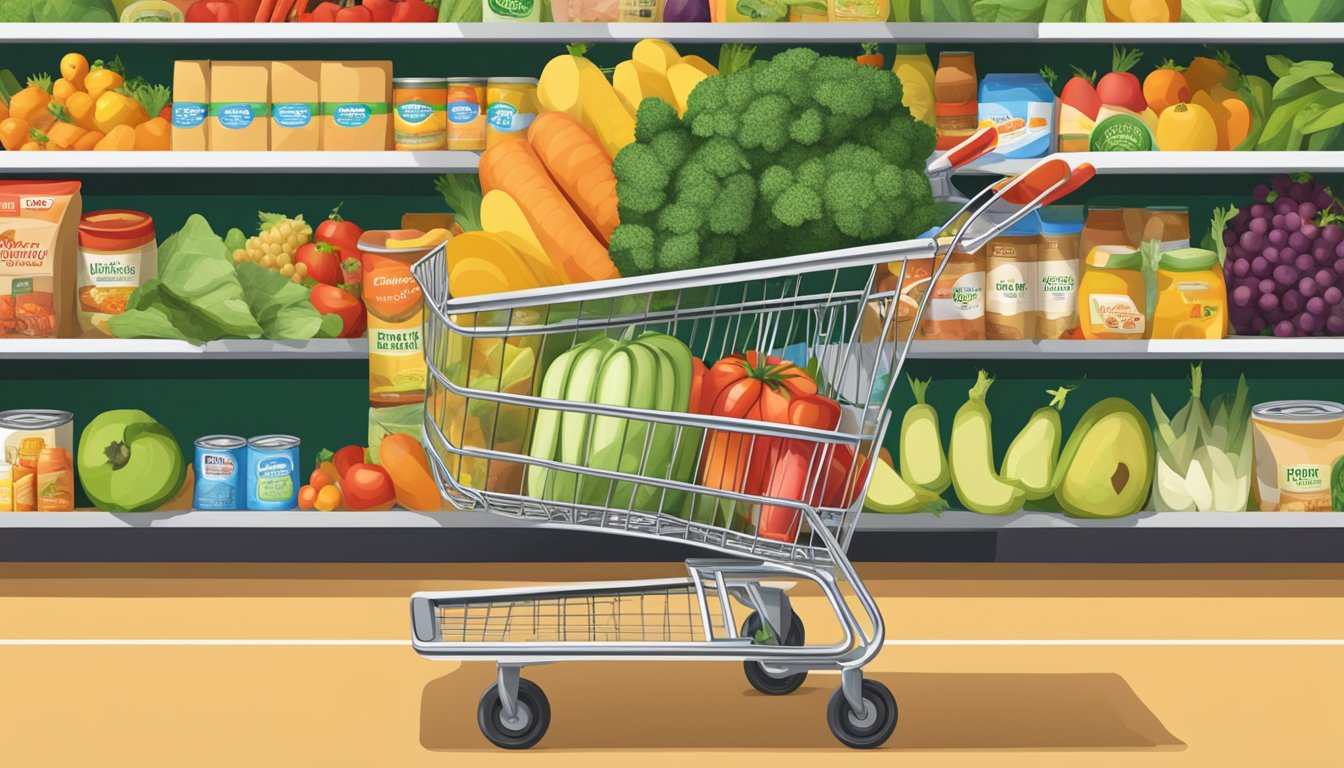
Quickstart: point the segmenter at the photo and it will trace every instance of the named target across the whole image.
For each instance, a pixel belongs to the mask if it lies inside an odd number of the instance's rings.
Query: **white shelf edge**
[[[37,512],[0,513],[0,529],[176,528],[303,529],[364,528],[500,528],[535,527],[526,522],[483,512],[451,512],[425,513],[398,510],[369,512],[261,511],[197,511],[183,512],[116,513],[89,511],[63,513]],[[1242,512],[1174,513],[1146,512],[1124,518],[1086,520],[1039,512],[1022,512],[1005,516],[987,516],[965,511],[948,511],[939,516],[931,514],[888,515],[865,512],[859,524],[859,533],[898,530],[922,531],[1137,528],[1153,529],[1286,528],[1344,528],[1344,513]]]
[[[479,164],[479,154],[465,151],[271,152],[206,152],[184,151],[130,152],[4,152],[0,164],[0,174],[41,172],[114,173],[345,173],[422,174],[475,172]]]
[[[967,341],[914,341],[909,348],[909,357],[920,359],[990,360],[1080,359],[1094,360],[1181,359],[1243,359],[1344,360],[1344,338],[1309,338],[1234,337],[1218,340],[1179,340],[1173,339],[1126,341],[1117,340]]]
[[[319,339],[300,341],[238,339],[209,342],[202,347],[178,340],[162,339],[0,339],[0,360],[85,360],[90,359],[185,360],[218,359],[238,360],[315,359],[362,359],[368,356],[367,338],[349,339]]]
[[[328,24],[65,24],[1,23],[0,39],[16,43],[178,43],[249,44],[273,42],[320,44],[353,43],[566,43],[577,40],[634,42],[646,38],[661,38],[672,42],[845,43],[871,42],[1020,43],[1156,42],[1309,44],[1344,41],[1344,23],[1188,23],[1166,24],[1011,23],[925,23],[688,23],[634,24],[624,23]]]

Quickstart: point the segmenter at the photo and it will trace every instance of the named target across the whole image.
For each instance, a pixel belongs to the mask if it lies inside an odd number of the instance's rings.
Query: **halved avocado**
[[[1056,471],[1055,497],[1067,515],[1085,518],[1116,518],[1136,513],[1142,509],[1149,495],[1155,458],[1151,429],[1141,413],[1129,401],[1119,398],[1108,398],[1092,406],[1082,417],[1065,446]]]

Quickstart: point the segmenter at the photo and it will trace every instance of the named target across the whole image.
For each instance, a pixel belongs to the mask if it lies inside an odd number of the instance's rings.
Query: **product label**
[[[1092,131],[1089,141],[1089,151],[1149,151],[1155,148],[1151,131],[1145,123],[1137,117],[1124,114],[1115,114],[1102,119]]]
[[[1020,262],[1010,261],[992,266],[988,274],[988,286],[986,306],[987,312],[998,315],[1009,316],[1035,311],[1035,264],[1028,262]]]
[[[447,104],[447,117],[449,121],[454,124],[467,124],[476,120],[480,115],[480,105],[474,101],[454,101]]]
[[[486,0],[487,6],[490,12],[497,16],[510,19],[525,19],[534,12],[535,0]]]
[[[201,474],[203,479],[216,480],[228,480],[236,474],[236,465],[231,454],[212,454],[201,455]]]
[[[1050,320],[1067,318],[1075,315],[1077,308],[1077,286],[1078,260],[1055,260],[1039,262],[1039,275],[1038,308],[1046,319]]]
[[[209,108],[210,116],[216,117],[222,127],[233,130],[248,128],[256,119],[268,117],[269,113],[269,105],[264,103],[212,103]]]
[[[1006,157],[1014,158],[1043,156],[1048,150],[1054,115],[1053,103],[1030,101],[1009,101],[996,103],[981,101],[978,108],[979,127],[995,127],[998,134],[997,152]]]
[[[498,131],[508,133],[523,131],[527,129],[536,117],[534,113],[520,113],[515,105],[505,102],[496,102],[489,105],[487,111],[487,120],[491,128]]]
[[[174,101],[171,106],[171,122],[174,127],[183,128],[196,128],[203,124],[207,116],[208,108],[206,104],[194,102],[180,102]]]
[[[1328,479],[1328,467],[1321,465],[1305,464],[1280,466],[1279,488],[1284,493],[1298,494],[1305,493],[1314,493],[1326,490]]]
[[[258,501],[266,503],[278,503],[287,501],[294,496],[293,464],[288,457],[274,457],[264,459],[258,462],[255,468],[255,496]]]
[[[285,103],[273,105],[273,115],[277,126],[285,128],[300,128],[309,125],[318,109],[317,103]]]
[[[156,247],[152,242],[125,251],[103,252],[80,247],[76,280],[78,304],[78,319],[84,331],[97,331],[111,336],[107,321],[111,316],[125,313],[131,295],[147,279],[155,276]],[[144,274],[147,268],[151,274]]]
[[[396,115],[399,120],[410,125],[417,125],[425,122],[436,112],[443,112],[447,108],[443,105],[432,105],[428,103],[415,101],[401,103],[396,106]]]
[[[975,271],[958,277],[950,286],[942,281],[935,285],[933,294],[930,298],[926,311],[930,318],[935,321],[956,320],[973,320],[982,318],[984,313],[985,272]]]
[[[355,128],[363,126],[375,115],[382,115],[387,114],[387,104],[374,102],[339,103],[331,102],[326,102],[321,105],[322,113],[330,117],[337,126],[348,128]]]
[[[1145,317],[1130,296],[1122,294],[1092,294],[1089,298],[1089,317],[1094,332],[1141,336],[1145,330]]]
[[[370,349],[372,353],[391,356],[408,356],[422,354],[424,349],[421,329],[417,328],[396,330],[377,328],[370,338]]]

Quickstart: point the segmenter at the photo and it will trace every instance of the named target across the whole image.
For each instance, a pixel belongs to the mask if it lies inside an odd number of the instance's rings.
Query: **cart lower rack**
[[[984,191],[962,206],[958,235],[706,269],[478,297],[451,297],[442,246],[413,269],[427,296],[425,445],[444,497],[460,508],[480,509],[540,525],[678,541],[734,559],[688,559],[686,578],[417,594],[411,600],[413,648],[428,659],[494,659],[499,677],[478,705],[478,721],[487,739],[504,748],[529,748],[545,736],[551,709],[542,689],[520,677],[523,666],[571,660],[733,660],[742,662],[748,682],[761,693],[781,696],[797,689],[813,669],[836,669],[842,679],[828,706],[828,724],[839,741],[856,748],[880,747],[896,727],[897,703],[882,683],[864,679],[862,669],[882,649],[883,616],[846,555],[890,415],[886,402],[932,290],[912,301],[884,285],[903,285],[907,264],[924,259],[935,281],[954,247],[973,251],[1026,214],[1069,189],[1070,169],[1062,160],[1046,160],[1030,172]],[[837,628],[811,644],[788,590],[800,582],[821,593]],[[745,401],[755,410],[735,412],[726,402]],[[791,418],[800,408],[812,409],[807,420]],[[977,224],[991,210],[991,225]]]

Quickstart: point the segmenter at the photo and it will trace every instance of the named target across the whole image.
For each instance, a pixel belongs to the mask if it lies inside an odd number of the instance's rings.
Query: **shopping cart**
[[[849,747],[874,748],[889,738],[897,719],[896,701],[886,686],[861,672],[883,647],[882,613],[846,555],[863,503],[874,459],[890,419],[888,396],[908,350],[919,315],[898,322],[897,293],[874,291],[878,269],[902,274],[911,261],[938,259],[938,273],[955,247],[973,251],[1029,212],[1077,187],[1067,162],[1052,158],[969,199],[953,219],[964,221],[953,238],[930,238],[719,267],[467,298],[450,296],[443,247],[413,267],[426,295],[426,351],[430,376],[426,392],[425,439],[433,470],[446,498],[459,508],[481,510],[539,525],[678,541],[719,555],[686,561],[684,578],[414,594],[411,601],[413,646],[420,655],[440,659],[494,659],[498,679],[480,698],[477,721],[486,738],[502,748],[528,748],[542,739],[550,722],[550,705],[541,688],[519,676],[523,666],[570,660],[741,660],[749,683],[763,694],[782,695],[798,689],[811,669],[839,669],[840,685],[829,701],[828,722],[833,734]],[[818,393],[839,402],[843,414],[834,430],[687,412],[561,399],[545,374],[565,353],[601,338],[629,341],[650,331],[676,338],[708,366],[734,352],[753,350],[771,366],[794,364],[815,374]],[[732,444],[740,467],[758,468],[782,446],[802,447],[807,457],[802,493],[778,494],[750,472],[717,471],[701,455]],[[811,643],[787,593],[799,581],[817,587],[837,622],[824,642]],[[624,431],[618,468],[592,467],[584,448],[614,428]],[[563,425],[572,442],[556,448],[528,438],[544,422]],[[990,209],[1012,211],[977,234],[969,234]]]

